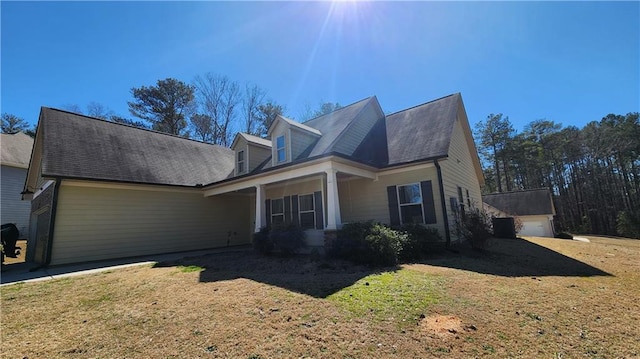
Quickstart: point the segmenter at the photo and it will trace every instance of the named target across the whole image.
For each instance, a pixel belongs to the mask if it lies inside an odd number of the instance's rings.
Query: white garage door
[[[523,236],[547,236],[548,234],[546,233],[545,226],[543,221],[523,221],[523,226],[519,234]]]

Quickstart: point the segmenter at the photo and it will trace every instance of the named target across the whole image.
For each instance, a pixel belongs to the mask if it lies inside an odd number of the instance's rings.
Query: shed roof
[[[520,191],[506,192],[483,195],[482,198],[483,202],[501,211],[515,216],[536,215],[555,215],[555,210],[552,199],[551,193],[548,188],[541,188],[539,189],[526,190]]]
[[[22,168],[28,168],[30,160],[34,139],[22,132],[18,132],[14,134],[0,134],[0,164],[8,166]]]

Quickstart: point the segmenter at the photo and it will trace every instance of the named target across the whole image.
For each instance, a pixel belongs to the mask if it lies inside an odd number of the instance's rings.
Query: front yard
[[[1,287],[2,358],[214,358],[218,357],[241,358],[319,357],[338,358],[393,357],[530,357],[563,358],[586,357],[600,358],[640,356],[637,340],[640,336],[640,313],[636,301],[640,294],[640,241],[591,237],[591,243],[554,239],[496,240],[487,252],[442,253],[420,263],[377,271],[341,262],[328,262],[306,257],[288,259],[258,256],[252,253],[228,253],[185,259],[177,263],[166,263],[38,283],[23,283]]]

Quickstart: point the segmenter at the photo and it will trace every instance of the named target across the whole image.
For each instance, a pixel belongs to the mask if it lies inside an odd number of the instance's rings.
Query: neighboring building
[[[555,214],[555,209],[549,189],[545,188],[520,191],[497,193],[482,196],[483,203],[487,211],[495,214],[496,217],[509,217],[513,216],[519,218],[522,224],[522,228],[518,233],[523,236],[530,236],[553,237],[555,233],[553,223],[553,218]]]
[[[231,149],[43,107],[25,191],[34,193],[32,225],[37,231],[32,259],[41,264],[57,264],[245,244],[251,243],[252,233],[275,222],[296,224],[307,231],[307,246],[323,248],[326,239],[332,239],[342,223],[369,220],[395,225],[410,222],[420,223],[437,228],[447,242],[457,241],[453,229],[460,207],[481,203],[480,187],[483,182],[482,172],[461,96],[455,94],[386,116],[374,96],[301,124],[279,115],[269,129],[267,139],[244,134],[237,134]],[[55,184],[41,190],[44,180],[51,180]]]
[[[34,141],[31,137],[21,132],[13,134],[0,134],[1,158],[0,156],[1,174],[1,200],[0,223],[14,223],[20,232],[20,238],[27,238],[29,231],[29,220],[31,204],[29,201],[23,201],[21,193],[24,187],[26,177]]]

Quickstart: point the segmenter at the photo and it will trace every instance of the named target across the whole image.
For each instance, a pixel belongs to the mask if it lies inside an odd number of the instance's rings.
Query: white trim
[[[83,180],[78,180],[62,179],[61,186],[97,188],[115,189],[148,191],[161,192],[188,193],[200,192],[202,188],[184,188],[170,187],[162,185],[144,184],[129,184],[110,182],[106,182]]]
[[[420,182],[412,183],[396,185],[396,193],[397,199],[400,224],[405,224],[403,220],[402,209],[403,206],[411,206],[420,205],[422,214],[422,222],[419,224],[426,224],[425,212],[424,205],[424,199],[422,191],[422,186]],[[412,203],[402,204],[400,201],[399,192],[400,194],[399,187],[409,186],[413,185],[417,185],[420,192],[420,203]]]
[[[324,158],[278,169],[265,174],[258,174],[253,177],[234,180],[221,184],[215,184],[210,186],[204,190],[204,196],[211,196],[252,187],[262,184],[269,184],[323,173],[327,170],[332,169],[337,171],[375,180],[376,176],[374,171],[364,169],[363,166],[352,166],[350,161],[333,156],[329,156]]]

